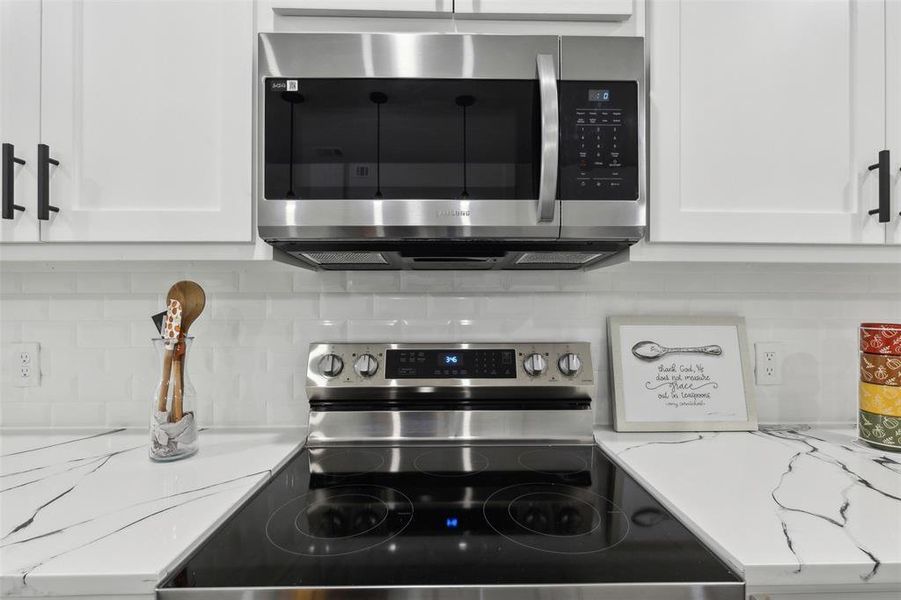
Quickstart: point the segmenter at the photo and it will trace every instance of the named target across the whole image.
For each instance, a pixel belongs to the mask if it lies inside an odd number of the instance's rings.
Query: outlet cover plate
[[[783,354],[783,348],[781,342],[760,342],[755,344],[755,381],[757,385],[780,385],[782,382]]]
[[[41,374],[40,359],[40,345],[36,342],[26,342],[6,345],[3,354],[5,373],[13,387],[36,387],[40,385]]]

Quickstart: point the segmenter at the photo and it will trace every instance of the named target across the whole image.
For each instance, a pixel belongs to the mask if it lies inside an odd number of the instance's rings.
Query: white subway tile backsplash
[[[105,414],[106,405],[98,402],[79,402],[77,403],[54,403],[51,407],[51,418],[53,426],[66,427],[95,427],[106,421]]]
[[[464,271],[460,272],[448,272],[448,276],[453,277],[454,285],[454,289],[458,291],[473,292],[480,292],[503,291],[505,288],[505,281],[501,273],[497,271]]]
[[[209,317],[213,319],[248,320],[264,320],[267,316],[268,312],[267,297],[262,294],[221,294],[215,303],[210,303],[211,313]]]
[[[453,339],[454,330],[453,323],[450,319],[403,319],[401,322],[401,333],[400,340],[406,342],[439,342]]]
[[[49,314],[49,300],[47,296],[35,295],[20,295],[16,296],[4,296],[0,302],[0,320],[9,321],[14,321],[37,320],[47,319]]]
[[[49,318],[53,320],[66,321],[97,320],[103,318],[104,312],[104,296],[99,294],[80,294],[74,295],[49,296]]]
[[[452,276],[449,276],[447,272],[437,271],[406,271],[401,273],[401,287],[404,292],[413,293],[435,293],[450,292],[453,288],[454,281]]]
[[[77,346],[83,348],[97,348],[128,347],[132,346],[131,323],[124,321],[85,321],[77,323]]]
[[[328,293],[322,295],[320,299],[320,318],[328,320],[366,318],[372,316],[373,306],[373,299],[371,295],[367,294],[342,294]]]
[[[167,272],[135,272],[130,274],[130,287],[132,292],[154,294],[165,296],[172,285],[177,281],[185,279],[184,274],[177,271],[171,271]]]
[[[123,295],[108,295],[103,302],[103,312],[104,318],[112,320],[131,320],[144,318],[150,321],[151,316],[165,310],[165,303],[164,294],[138,294],[134,293]]]
[[[38,341],[43,345],[49,347],[72,347],[76,345],[76,326],[74,322],[58,321],[26,321],[22,323],[21,337],[23,341]]]
[[[427,316],[427,302],[425,297],[421,295],[406,294],[404,295],[386,295],[376,294],[373,299],[373,316],[377,318],[415,318]]]
[[[352,319],[347,322],[348,339],[356,341],[365,341],[382,342],[389,341],[400,336],[401,332],[401,321],[396,319],[384,319],[380,320],[372,319]]]
[[[4,344],[22,341],[22,323],[18,321],[0,321],[0,343]]]
[[[477,313],[480,318],[489,317],[514,317],[520,315],[531,315],[533,308],[533,299],[532,295],[526,294],[517,294],[511,293],[501,295],[497,294],[493,295],[484,295],[479,298],[477,304]]]
[[[11,272],[3,270],[0,270],[0,295],[14,294],[22,292],[22,274],[17,272]]]
[[[21,285],[23,293],[72,293],[76,291],[76,273],[46,272],[29,272],[21,274]]]
[[[268,348],[279,348],[291,346],[293,338],[292,322],[287,320],[259,320],[255,321],[247,320],[238,322],[238,332],[237,343],[241,346]]]
[[[76,291],[80,293],[89,293],[93,294],[102,293],[126,293],[131,291],[131,279],[129,273],[107,272],[85,272],[79,274],[76,280]],[[166,290],[162,290],[159,292],[165,294]]]
[[[8,396],[4,393],[3,400],[0,404],[0,422],[3,426],[12,427],[35,427],[46,426],[51,423],[51,402],[23,402]]]
[[[293,339],[295,346],[305,349],[312,343],[322,342],[343,341],[347,341],[347,322],[342,320],[306,320],[302,321],[295,321],[293,325]]]
[[[105,418],[105,426],[112,427],[141,427],[148,426],[151,416],[151,404],[148,396],[147,401],[143,402],[133,401],[109,403],[106,405]]]
[[[275,271],[263,270],[258,272],[252,271],[244,271],[240,273],[238,282],[239,291],[249,293],[283,293],[293,291],[293,270]]]
[[[556,271],[514,271],[507,274],[506,279],[506,286],[510,291],[517,292],[555,292],[560,290],[560,272]]]
[[[427,313],[429,317],[436,318],[440,317],[462,319],[474,318],[476,315],[476,309],[478,297],[474,296],[454,295],[435,295],[427,297],[426,301],[427,305]]]
[[[275,424],[286,427],[298,426],[302,426],[306,425],[308,418],[309,408],[306,401],[299,400],[291,402],[268,402],[266,406],[266,423]]]
[[[132,401],[132,381],[133,377],[130,370],[123,372],[118,372],[84,373],[78,377],[77,397],[80,401],[110,403]],[[147,392],[149,398],[153,390]]]
[[[202,286],[206,294],[210,294],[234,292],[238,291],[238,272],[224,271],[212,271],[200,270],[202,267],[197,266],[197,270],[189,270],[183,277],[196,282]],[[168,291],[167,287],[159,292],[164,294]],[[172,284],[179,280],[173,279]]]
[[[267,350],[263,348],[228,346],[217,346],[212,349],[212,365],[211,372],[216,373],[242,373],[247,374],[267,371]]]
[[[156,335],[149,315],[162,310],[169,285],[185,277],[199,282],[207,291],[207,308],[190,331],[196,338],[187,370],[197,392],[196,412],[201,425],[276,425],[305,422],[308,408],[304,387],[308,347],[312,342],[357,340],[440,341],[529,341],[582,340],[590,342],[598,386],[595,420],[610,422],[605,317],[615,314],[744,315],[750,343],[766,340],[784,343],[783,386],[754,387],[761,421],[853,421],[856,407],[856,327],[861,320],[901,320],[901,267],[873,269],[823,265],[623,265],[590,272],[311,272],[273,264],[174,264],[134,269],[117,266],[112,272],[93,265],[0,272],[0,342],[37,341],[42,345],[42,386],[14,389],[4,374],[0,404],[0,424],[10,426],[145,426],[161,363],[149,339]]]
[[[399,291],[401,283],[400,272],[392,271],[348,271],[346,274],[346,288],[348,292],[356,293],[371,292],[386,292]]]
[[[292,294],[274,294],[269,296],[269,318],[282,319],[314,319],[318,318],[319,312],[319,294],[308,294],[294,293]]]

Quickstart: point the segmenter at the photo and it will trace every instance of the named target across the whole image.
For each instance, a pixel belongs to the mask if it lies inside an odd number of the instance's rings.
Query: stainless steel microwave
[[[259,236],[308,267],[324,269],[577,269],[599,265],[643,237],[646,222],[645,69],[644,39],[632,37],[541,36],[457,34],[374,34],[264,33],[259,36],[258,140],[256,190]]]

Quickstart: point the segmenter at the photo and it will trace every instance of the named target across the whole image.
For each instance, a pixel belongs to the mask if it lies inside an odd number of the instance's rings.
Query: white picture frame
[[[729,316],[613,316],[608,318],[608,337],[613,405],[614,429],[621,432],[680,431],[748,431],[757,429],[757,415],[753,392],[750,360],[744,318]]]

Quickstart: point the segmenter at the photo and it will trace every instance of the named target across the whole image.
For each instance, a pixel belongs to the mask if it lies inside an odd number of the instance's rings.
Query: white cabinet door
[[[480,18],[519,19],[606,20],[619,21],[628,19],[633,14],[633,0],[460,0],[455,0],[454,11],[456,15]]]
[[[886,148],[890,149],[892,177],[891,194],[892,198],[891,221],[886,227],[886,241],[891,244],[901,244],[901,0],[888,0],[886,7],[887,61],[886,65],[887,113],[887,139]]]
[[[878,174],[867,170],[885,144],[885,0],[835,0],[827,2],[786,2],[782,0],[651,0],[649,12],[650,78],[650,240],[668,242],[802,243],[885,243],[884,227],[866,212],[878,204]]]
[[[162,2],[155,0],[45,0],[42,4],[41,139],[59,165],[50,168],[50,203],[60,211],[41,223],[41,238],[46,241],[104,242],[161,241],[249,241],[252,236],[252,104],[253,16],[251,0]]]
[[[36,210],[36,150],[39,136],[40,116],[40,59],[41,3],[28,0],[0,0],[0,142],[12,145],[15,157],[25,161],[24,165],[16,163],[0,165],[3,177],[11,176],[13,185],[13,204],[21,206],[25,211],[13,210],[12,219],[0,219],[0,242],[34,242],[39,240],[39,229]]]

